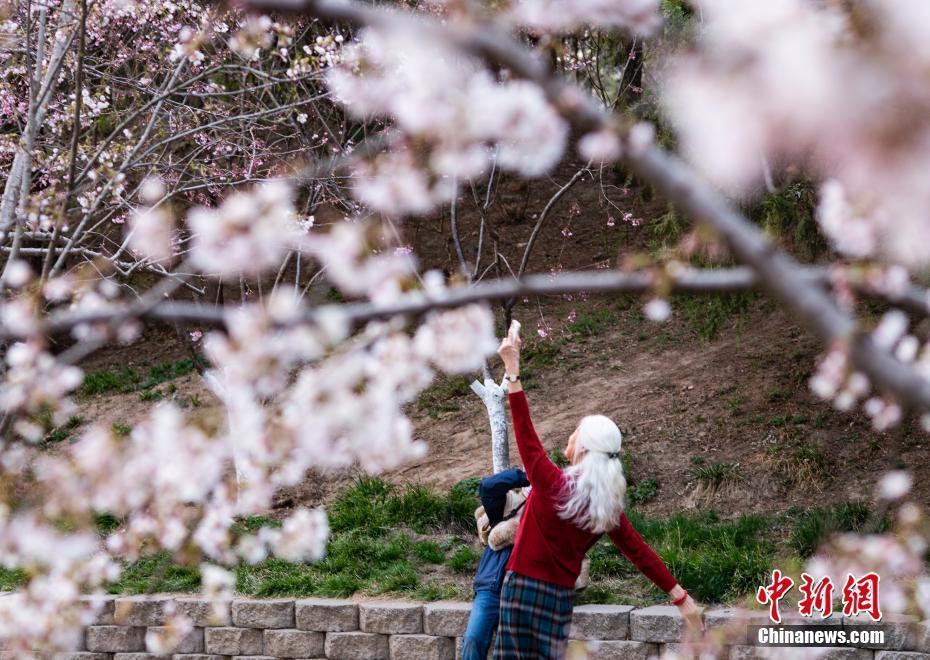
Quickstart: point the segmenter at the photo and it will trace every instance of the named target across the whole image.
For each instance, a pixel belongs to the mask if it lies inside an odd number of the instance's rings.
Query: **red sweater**
[[[565,485],[565,475],[548,457],[533,427],[525,394],[521,391],[508,395],[517,444],[532,490],[526,504],[513,550],[507,568],[521,575],[569,588],[573,587],[580,571],[583,558],[601,536],[582,529],[559,517],[556,507],[560,493]],[[618,526],[606,533],[619,550],[647,577],[665,592],[669,592],[677,583],[660,558],[643,540],[630,523],[625,514],[621,514]]]

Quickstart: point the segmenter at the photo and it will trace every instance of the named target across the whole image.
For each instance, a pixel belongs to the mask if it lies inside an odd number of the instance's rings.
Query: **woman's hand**
[[[685,621],[689,631],[692,634],[703,633],[705,629],[701,610],[689,594],[683,602],[677,606],[681,615]]]
[[[504,364],[506,374],[515,376],[519,375],[519,359],[520,349],[522,342],[520,338],[508,334],[503,339],[497,352]]]
[[[669,597],[674,602],[679,601],[684,595],[684,600],[677,604],[679,612],[685,621],[690,635],[703,632],[704,626],[702,615],[702,611],[692,599],[678,583],[669,593]]]

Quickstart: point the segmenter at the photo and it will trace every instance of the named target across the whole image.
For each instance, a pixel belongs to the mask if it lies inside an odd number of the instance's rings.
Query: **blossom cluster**
[[[91,426],[66,448],[50,453],[16,443],[0,447],[0,464],[7,474],[30,475],[40,505],[1,511],[0,555],[9,567],[28,568],[34,576],[17,598],[0,602],[0,620],[14,622],[0,630],[13,649],[67,649],[93,614],[93,604],[79,598],[120,575],[118,560],[135,560],[158,549],[179,558],[204,557],[205,585],[214,590],[229,589],[229,576],[218,565],[263,561],[272,554],[295,562],[321,559],[330,533],[323,510],[297,509],[279,526],[244,534],[233,530],[236,517],[268,512],[279,489],[304,479],[309,469],[324,470],[356,465],[374,474],[422,456],[427,446],[415,438],[403,408],[440,372],[453,373],[478,369],[495,347],[493,315],[481,304],[430,313],[412,330],[400,319],[366,322],[358,328],[340,305],[308,309],[299,290],[281,285],[261,301],[228,310],[223,331],[210,331],[202,341],[211,368],[205,376],[224,405],[229,423],[218,432],[207,433],[170,401],[159,404],[123,438],[109,428]],[[413,290],[412,257],[377,246],[377,232],[365,222],[341,222],[327,232],[315,228],[299,233],[289,186],[271,181],[231,195],[215,209],[192,209],[184,223],[192,237],[191,262],[213,273],[264,273],[275,267],[289,249],[317,262],[343,294],[366,299],[373,305],[444,296],[446,282],[439,272],[424,273],[422,290]],[[44,349],[38,323],[26,323],[23,340],[12,345],[0,398],[4,411],[18,417],[15,430],[28,439],[40,439],[48,429],[29,421],[39,413],[50,414],[56,426],[74,410],[66,395],[81,383],[81,370],[60,363]],[[151,653],[165,653],[189,630],[190,622],[176,614],[165,629],[145,639]],[[100,285],[63,284],[56,279],[57,296],[74,301],[93,296],[114,305],[98,292]],[[94,515],[105,511],[122,523],[100,542],[93,531]],[[72,520],[78,530],[59,542],[55,521]],[[33,591],[48,588],[48,580],[56,580],[55,593],[45,598]],[[152,184],[144,196],[152,202],[162,191]],[[33,275],[26,270],[16,283],[29,286]],[[78,339],[91,338],[92,323]]]
[[[567,138],[568,127],[537,86],[525,81],[497,79],[476,61],[454,50],[436,36],[413,29],[388,31],[369,28],[360,35],[359,42],[344,49],[342,65],[329,71],[327,81],[335,96],[358,118],[386,117],[404,135],[396,148],[360,166],[355,187],[360,199],[374,210],[390,214],[420,214],[430,209],[436,202],[449,198],[453,178],[477,178],[488,169],[492,156],[502,168],[533,177],[548,171],[561,158]],[[428,148],[415,150],[411,142],[423,142]]]
[[[926,94],[924,73],[930,53],[919,36],[930,23],[930,12],[924,4],[871,0],[854,4],[786,0],[779,2],[749,3],[738,0],[701,0],[697,3],[703,20],[698,49],[681,56],[667,76],[663,95],[690,158],[718,183],[730,190],[742,190],[760,181],[767,161],[777,166],[800,165],[822,180],[818,220],[837,250],[852,258],[877,257],[910,266],[926,264],[930,257],[930,229],[925,219],[930,208],[930,193],[922,181],[930,151],[930,97]]]

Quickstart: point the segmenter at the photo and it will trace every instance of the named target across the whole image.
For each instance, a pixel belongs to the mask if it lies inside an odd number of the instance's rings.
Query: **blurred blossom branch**
[[[654,125],[633,120],[620,102],[639,89],[647,46],[661,20],[657,0],[525,0],[485,7],[431,1],[420,11],[335,0],[254,0],[227,8],[195,2],[81,2],[62,0],[30,12],[25,2],[0,23],[17,47],[0,52],[0,122],[20,133],[0,136],[0,165],[5,171],[0,220],[3,266],[0,475],[35,486],[27,500],[0,504],[0,562],[31,572],[27,586],[0,604],[0,636],[14,652],[70,648],[93,611],[79,596],[117,578],[121,563],[162,548],[185,562],[259,562],[272,553],[295,562],[321,558],[330,532],[323,510],[297,509],[280,527],[244,532],[232,525],[237,516],[266,512],[279,489],[299,483],[309,471],[357,466],[373,474],[424,455],[404,410],[438,374],[483,371],[488,395],[493,384],[484,358],[496,348],[490,301],[501,301],[507,315],[518,298],[581,293],[644,295],[649,319],[667,318],[669,295],[763,290],[828,346],[810,383],[814,393],[845,411],[860,406],[880,431],[900,424],[906,408],[930,414],[930,345],[909,332],[909,313],[928,316],[930,296],[909,278],[930,260],[925,174],[930,157],[930,99],[924,90],[930,12],[868,1],[875,30],[863,31],[833,3],[703,0],[693,47],[664,63],[660,101],[680,135],[682,159],[657,146]],[[576,186],[603,174],[614,163],[640,178],[698,224],[691,243],[723,243],[742,266],[700,269],[684,263],[696,251],[682,240],[675,255],[620,263],[617,269],[530,274],[529,256],[559,202]],[[170,400],[152,408],[125,438],[93,425],[59,452],[42,451],[43,438],[69,421],[83,374],[75,365],[102,346],[138,340],[147,322],[171,322],[190,335],[228,423],[214,434],[199,428]],[[816,221],[834,250],[827,265],[805,266],[770,240],[728,197],[774,181],[795,160],[821,181]],[[571,177],[551,194],[522,246],[506,246],[491,219],[492,199],[508,178],[538,178],[568,160],[569,148],[578,150]],[[430,214],[450,201],[457,276],[421,271],[395,220]],[[621,29],[635,33],[620,63],[576,44]],[[917,541],[904,549],[884,537],[871,539],[865,550],[894,549],[914,583],[930,584],[913,560]],[[203,564],[203,590],[220,602],[236,584],[228,569]],[[894,306],[870,329],[854,313],[857,296],[882,299]],[[468,185],[480,220],[472,267],[463,212]],[[911,485],[906,474],[883,480],[879,497],[898,500]],[[119,518],[119,528],[99,539],[92,520],[103,511]],[[900,534],[914,535],[921,516],[904,508]],[[147,640],[150,652],[170,651],[169,636]],[[838,540],[839,555],[862,550],[850,539]],[[485,242],[494,259],[481,270]],[[260,13],[291,14],[290,23]]]

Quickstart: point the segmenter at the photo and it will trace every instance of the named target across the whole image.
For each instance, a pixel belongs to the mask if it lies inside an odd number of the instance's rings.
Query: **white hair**
[[[626,486],[620,454],[622,441],[622,435],[618,427],[608,418],[602,415],[591,415],[583,418],[577,428],[576,449],[581,448],[586,450],[580,461],[565,470],[567,481],[563,499],[558,508],[560,517],[592,533],[604,533],[618,526],[623,509]]]

